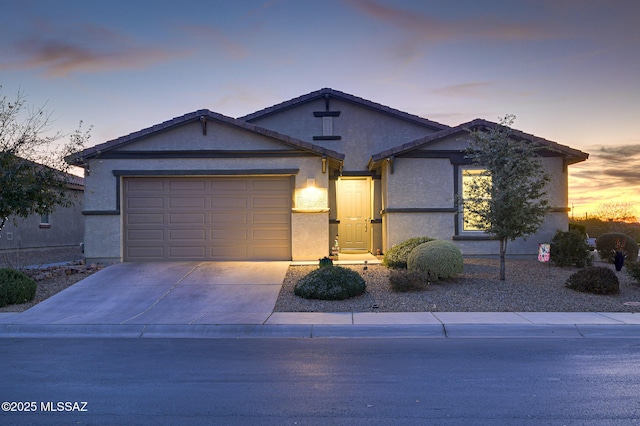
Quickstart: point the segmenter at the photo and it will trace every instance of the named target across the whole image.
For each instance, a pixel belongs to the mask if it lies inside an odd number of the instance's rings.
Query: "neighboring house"
[[[0,234],[0,250],[19,250],[39,249],[78,248],[83,241],[84,231],[83,201],[84,181],[80,176],[69,175],[68,193],[74,204],[69,207],[56,206],[51,213],[44,215],[34,214],[25,218],[10,216]]]
[[[314,260],[328,254],[337,237],[341,252],[381,252],[416,235],[454,241],[466,255],[496,255],[499,243],[481,232],[466,229],[454,197],[462,191],[464,171],[472,169],[463,152],[468,143],[468,129],[496,125],[480,119],[453,128],[332,89],[322,89],[237,119],[203,109],[96,146],[69,158],[70,163],[85,167],[85,255],[89,261],[220,260]],[[509,245],[509,254],[536,254],[538,243],[549,241],[557,229],[568,228],[568,166],[588,159],[586,153],[518,131],[517,137],[544,145],[543,162],[553,177],[547,188],[554,207],[540,231],[526,241],[519,240]]]

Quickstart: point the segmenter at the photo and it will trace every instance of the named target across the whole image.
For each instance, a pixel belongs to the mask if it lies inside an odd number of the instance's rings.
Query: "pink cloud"
[[[438,17],[426,15],[381,4],[373,0],[343,0],[362,14],[383,22],[385,24],[406,31],[410,31],[422,42],[471,40],[479,38],[483,39],[512,41],[517,40],[536,40],[552,38],[559,35],[539,23],[521,22],[509,22],[487,15],[471,19],[449,20]]]
[[[111,70],[143,68],[152,64],[166,61],[179,57],[187,55],[188,51],[175,51],[165,48],[143,45],[110,30],[98,26],[83,25],[69,30],[60,28],[34,32],[27,38],[20,40],[13,45],[14,52],[11,56],[15,60],[0,62],[0,69],[41,69],[46,77],[65,77],[74,72],[98,72]]]

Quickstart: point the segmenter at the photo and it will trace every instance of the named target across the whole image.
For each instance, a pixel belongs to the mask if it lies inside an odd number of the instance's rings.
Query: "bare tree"
[[[90,130],[82,131],[82,121],[74,133],[67,135],[60,132],[51,132],[51,114],[44,107],[32,108],[27,105],[26,98],[22,92],[18,92],[14,99],[9,99],[2,91],[0,85],[0,234],[9,217],[13,216],[25,218],[32,214],[44,214],[52,212],[57,205],[70,206],[74,201],[67,191],[71,176],[68,173],[71,166],[64,161],[64,157],[82,149],[90,136]],[[67,137],[67,142],[61,142]]]
[[[596,212],[596,217],[603,221],[624,222],[635,222],[637,219],[633,203],[627,202],[625,203],[619,202],[600,203]]]

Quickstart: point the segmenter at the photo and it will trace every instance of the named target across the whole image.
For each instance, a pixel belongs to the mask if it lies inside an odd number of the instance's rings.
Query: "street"
[[[540,425],[629,424],[640,421],[640,339],[190,339],[33,339],[0,339],[0,362],[2,373],[0,424],[214,424],[275,425],[378,424],[382,425],[425,424]]]

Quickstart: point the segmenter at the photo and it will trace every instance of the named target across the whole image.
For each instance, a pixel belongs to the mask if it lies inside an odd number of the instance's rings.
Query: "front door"
[[[362,178],[341,178],[338,182],[338,198],[339,242],[341,251],[346,252],[352,251],[357,252],[370,250],[369,244],[371,232],[370,225],[371,201],[370,178],[364,177]]]

